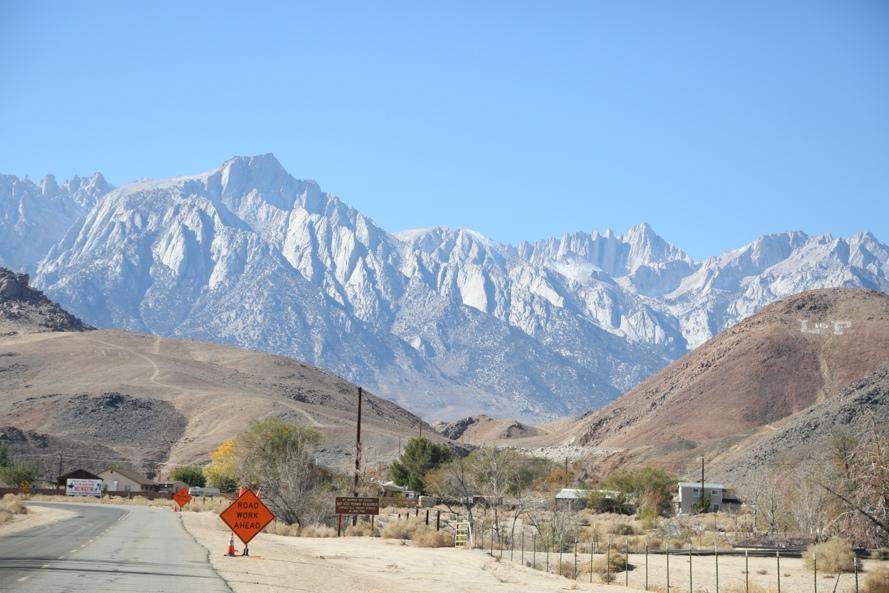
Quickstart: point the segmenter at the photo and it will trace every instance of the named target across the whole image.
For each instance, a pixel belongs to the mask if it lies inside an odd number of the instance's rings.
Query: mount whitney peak
[[[232,158],[216,170],[159,181],[140,180],[114,189],[100,174],[59,183],[50,175],[38,183],[8,175],[0,175],[0,265],[32,274],[35,285],[73,314],[91,325],[224,343],[295,357],[335,372],[429,418],[448,419],[481,413],[533,419],[580,413],[602,405],[713,336],[779,298],[814,288],[862,287],[889,292],[889,248],[868,232],[843,238],[794,232],[766,235],[737,249],[698,262],[657,235],[647,223],[624,232],[581,232],[517,246],[499,244],[472,230],[439,227],[389,233],[314,182],[294,179],[271,154]]]

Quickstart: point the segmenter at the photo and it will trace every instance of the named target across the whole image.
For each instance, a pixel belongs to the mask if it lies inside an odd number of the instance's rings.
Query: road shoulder
[[[69,519],[77,515],[76,513],[66,509],[52,508],[45,506],[37,506],[26,503],[28,509],[28,513],[23,515],[14,515],[11,521],[0,526],[0,537],[6,536],[30,529]]]

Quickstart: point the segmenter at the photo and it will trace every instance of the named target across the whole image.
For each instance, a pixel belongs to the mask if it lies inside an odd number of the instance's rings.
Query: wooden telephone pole
[[[360,469],[361,453],[362,449],[361,444],[361,423],[362,409],[363,389],[358,386],[358,405],[357,412],[356,435],[355,469],[353,491],[353,496],[358,497],[358,489]],[[357,525],[357,515],[353,515],[353,526]]]

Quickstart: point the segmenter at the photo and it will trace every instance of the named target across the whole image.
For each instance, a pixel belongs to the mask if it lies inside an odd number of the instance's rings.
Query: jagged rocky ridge
[[[19,273],[0,267],[0,329],[3,333],[41,331],[83,331],[91,328],[47,298],[42,292],[29,287],[29,278],[27,274]]]
[[[477,412],[531,419],[575,413],[599,406],[730,325],[777,298],[813,287],[858,286],[888,290],[889,249],[867,233],[846,239],[791,233],[765,236],[740,249],[698,263],[643,223],[621,236],[610,231],[577,234],[516,247],[500,245],[468,229],[431,228],[390,234],[312,182],[293,179],[271,155],[236,158],[207,173],[161,181],[137,181],[107,193],[48,251],[39,266],[37,284],[71,310],[97,325],[224,342],[299,357],[366,385],[427,416],[454,418]]]

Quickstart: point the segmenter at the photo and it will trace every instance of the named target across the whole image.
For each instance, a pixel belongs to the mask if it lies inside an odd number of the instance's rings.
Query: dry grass
[[[869,571],[864,580],[864,593],[889,593],[889,568],[885,567],[878,567]]]
[[[415,518],[406,519],[402,519],[390,522],[384,528],[382,534],[382,538],[408,540],[413,538],[414,533],[421,528],[425,528],[425,523]]]
[[[14,494],[5,494],[0,502],[0,509],[2,509],[13,515],[18,514],[27,514],[28,510],[21,496]]]
[[[612,551],[610,555],[605,558],[598,559],[593,562],[592,571],[601,576],[625,571],[626,565],[626,558],[622,553]]]
[[[844,539],[836,538],[823,543],[810,545],[804,557],[805,567],[810,570],[814,569],[813,554],[817,564],[817,571],[837,573],[853,571],[857,561],[850,542]]]
[[[349,525],[345,531],[345,536],[373,537],[377,537],[381,534],[378,529],[372,528],[370,522],[358,522],[356,526]]]
[[[431,529],[423,527],[415,531],[413,536],[413,540],[416,545],[420,547],[436,548],[447,547],[453,547],[454,543],[454,537],[450,532],[444,531],[435,531]]]
[[[304,527],[299,530],[299,537],[325,538],[336,537],[336,529],[325,525],[310,525]]]
[[[13,516],[11,512],[5,509],[0,508],[0,525],[8,522],[12,520]]]
[[[889,548],[885,547],[881,547],[873,551],[872,558],[879,560],[889,560]]]
[[[720,591],[726,593],[747,593],[748,589],[744,583],[730,583],[720,587]],[[763,586],[759,584],[751,582],[749,586],[749,593],[777,593],[777,589],[772,586]]]

